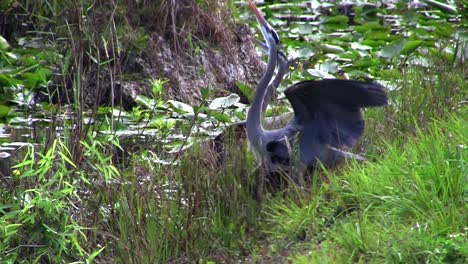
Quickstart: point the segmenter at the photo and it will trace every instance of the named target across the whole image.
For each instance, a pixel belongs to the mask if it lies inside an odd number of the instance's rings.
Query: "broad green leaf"
[[[179,101],[173,100],[168,100],[167,102],[172,108],[174,110],[179,113],[188,113],[193,114],[194,112],[192,106],[189,105]]]
[[[8,76],[10,75],[7,75],[0,73],[0,87],[6,87],[4,86],[9,87],[13,85],[13,84],[10,77]]]
[[[0,50],[5,51],[3,50],[7,50],[10,46],[6,39],[4,38],[2,38],[4,37],[0,35]]]
[[[253,98],[253,94],[254,94],[252,89],[246,85],[240,82],[236,81],[236,84],[242,94],[251,102]]]
[[[406,55],[410,54],[416,50],[417,48],[423,44],[423,41],[421,40],[409,40],[411,41],[406,41],[406,42],[400,52],[402,54]]]
[[[319,69],[310,69],[306,71],[311,75],[315,77],[324,78],[334,78],[334,76],[326,72]]]
[[[315,53],[314,49],[308,45],[303,45],[303,46],[295,48],[288,48],[288,55],[294,58],[301,58],[308,59],[314,55]]]
[[[156,103],[154,99],[151,99],[147,97],[142,95],[138,95],[135,100],[138,104],[140,104],[144,106],[148,109],[153,109],[155,107]]]
[[[27,72],[20,75],[24,78],[24,82],[23,82],[26,88],[32,89],[36,87],[38,83],[39,79],[40,81],[40,77],[37,73]]]
[[[353,67],[358,68],[368,68],[372,66],[375,66],[380,64],[380,61],[376,59],[368,58],[364,58],[359,60],[357,60],[354,64],[353,62]]]
[[[336,72],[338,69],[338,63],[330,60],[327,60],[318,66],[318,69],[328,73],[336,73]]]
[[[372,47],[370,46],[364,45],[356,42],[352,42],[354,43],[351,43],[351,48],[355,50],[372,50]]]
[[[340,15],[341,16],[337,16],[329,17],[327,18],[324,23],[329,24],[342,24],[346,25],[347,24],[349,19],[348,16]]]
[[[239,102],[240,98],[237,94],[231,94],[229,95],[230,96],[217,98],[212,101],[209,106],[210,109],[214,109],[227,108],[233,105],[238,102]]]
[[[217,120],[224,123],[228,123],[232,122],[230,116],[224,113],[223,113],[216,111],[205,108],[204,110],[208,115],[213,117]]]
[[[347,25],[349,18],[346,16],[332,16],[334,17],[330,17],[326,18],[322,24],[325,28],[332,30],[337,30],[344,29],[348,27],[348,23]]]
[[[380,51],[378,53],[379,56],[390,59],[395,57],[399,56],[403,47],[405,43],[405,41],[403,40],[386,46]]]
[[[35,57],[29,54],[27,54],[21,57],[21,61],[25,66],[29,67],[34,66],[40,63],[34,58]]]
[[[206,87],[204,87],[200,89],[200,93],[201,93],[203,99],[209,98],[208,97],[209,93],[209,89]]]
[[[376,40],[383,40],[388,41],[394,38],[394,37],[389,34],[389,32],[378,31],[380,32],[371,32],[365,35],[367,39]],[[396,37],[399,38],[401,37]]]
[[[17,60],[18,59],[17,55],[11,52],[5,52],[6,56],[7,56],[11,59],[13,60]]]
[[[384,28],[380,23],[376,22],[370,22],[363,25],[356,26],[355,25],[354,30],[360,33],[370,32],[371,31],[380,30]]]
[[[366,39],[361,42],[362,45],[365,45],[373,47],[377,47],[382,46],[386,44],[386,42],[382,40],[376,40]]]
[[[191,138],[187,138],[187,140],[175,140],[164,145],[164,146],[168,153],[177,153],[186,149],[190,147],[193,143]]]
[[[304,35],[311,34],[313,30],[313,27],[311,25],[307,24],[306,25],[302,24],[296,27],[294,27],[288,32],[292,34]]]
[[[318,46],[325,52],[336,53],[342,53],[346,51],[341,47],[336,45],[327,44],[323,44]]]
[[[348,51],[344,53],[341,53],[338,55],[340,59],[342,59],[355,60],[359,58],[359,53],[353,50],[352,51]]]
[[[113,110],[112,108],[112,115],[115,117],[119,117],[119,116],[123,117],[127,117],[130,115],[122,109],[118,109],[114,108]]]
[[[40,81],[43,83],[47,83],[52,73],[51,70],[50,70],[46,68],[38,68],[36,71],[37,74],[39,78],[39,82]]]
[[[7,116],[10,111],[10,108],[8,106],[4,105],[0,105],[0,118],[2,118],[6,116]]]

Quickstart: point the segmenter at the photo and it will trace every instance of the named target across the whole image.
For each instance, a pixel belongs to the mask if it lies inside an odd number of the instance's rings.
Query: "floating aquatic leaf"
[[[359,68],[369,68],[369,67],[378,65],[381,63],[378,59],[368,58],[362,58],[364,59],[357,60],[353,65],[354,67]]]
[[[386,46],[379,52],[378,53],[379,56],[384,57],[390,59],[399,56],[403,47],[404,47],[405,41],[403,40],[401,40],[390,45]]]
[[[361,70],[352,70],[348,72],[347,73],[348,77],[353,80],[364,79],[374,79],[374,76],[373,76],[367,72],[365,72]]]
[[[335,73],[337,72],[339,63],[329,60],[327,60],[323,62],[323,63],[318,66],[318,69],[325,72],[334,74]]]
[[[292,57],[293,58],[301,58],[308,59],[314,55],[315,53],[314,49],[309,45],[301,45],[303,46],[295,47],[288,47],[288,55]]]
[[[406,41],[406,42],[402,48],[400,52],[402,54],[407,55],[413,53],[417,48],[423,44],[423,41],[419,40],[409,40],[411,41]]]
[[[354,27],[354,30],[360,33],[363,33],[372,31],[381,30],[385,28],[378,22],[370,22],[363,25],[359,25]]]
[[[352,42],[354,43],[351,43],[351,48],[357,50],[372,50],[372,47],[367,45],[364,45],[356,42]]]
[[[348,51],[343,53],[341,53],[338,55],[340,59],[345,59],[353,61],[359,58],[360,54],[357,52],[353,50],[352,51]]]
[[[367,34],[366,35],[366,39],[375,40],[383,40],[388,41],[394,39],[395,37],[390,35],[389,32],[380,31],[378,32],[371,32]],[[400,37],[396,37],[397,39],[400,39]]]
[[[347,24],[349,19],[348,16],[340,15],[338,16],[328,17],[325,21],[324,23],[331,24]]]
[[[341,53],[346,51],[341,47],[336,45],[327,44],[323,44],[318,46],[325,52],[336,53]]]
[[[315,77],[324,78],[334,78],[334,76],[324,71],[317,69],[310,69],[306,71],[311,75]]]
[[[215,109],[226,108],[230,107],[236,103],[239,102],[240,98],[239,95],[233,93],[226,97],[222,97],[214,99],[210,104],[209,107],[211,109]]]
[[[376,40],[366,39],[362,41],[361,44],[373,47],[378,47],[382,46],[386,44],[386,42],[382,40]]]
[[[298,32],[297,33],[304,35],[310,34],[317,28],[315,27],[311,24],[301,24],[297,29]]]
[[[200,89],[200,93],[201,93],[203,99],[204,99],[208,98],[209,94],[209,89],[206,87],[204,87]]]

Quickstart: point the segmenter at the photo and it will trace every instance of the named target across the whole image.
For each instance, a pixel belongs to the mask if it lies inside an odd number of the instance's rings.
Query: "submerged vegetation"
[[[455,3],[393,1],[389,4],[356,3],[334,4],[319,1],[286,3],[276,1],[262,10],[281,36],[282,48],[292,62],[286,79],[277,92],[279,99],[266,111],[269,116],[291,111],[281,93],[288,84],[304,79],[325,78],[375,79],[388,89],[390,103],[386,108],[365,110],[366,132],[353,151],[367,157],[364,163],[351,161],[336,168],[317,168],[302,186],[292,182],[274,191],[265,190],[260,203],[256,193],[259,171],[244,142],[233,133],[224,134],[225,154],[221,163],[218,152],[209,140],[233,122],[244,119],[251,92],[248,83],[237,82],[238,95],[207,85],[197,90],[198,95],[182,102],[171,97],[180,93],[167,92],[172,80],[149,75],[143,59],[154,46],[152,32],[156,32],[188,61],[204,54],[204,49],[230,38],[209,27],[187,28],[173,21],[174,17],[161,15],[160,25],[147,23],[157,14],[186,14],[189,10],[176,8],[167,1],[156,1],[150,7],[132,3],[95,4],[85,1],[66,4],[59,1],[35,1],[24,3],[0,1],[1,26],[0,49],[0,263],[100,263],[218,262],[365,263],[464,263],[468,257],[467,159],[468,125],[466,64],[468,44],[464,1]],[[230,1],[225,5],[206,1],[186,1],[199,12],[195,23],[209,24],[206,11],[216,6],[218,19],[228,12],[236,15],[227,23],[255,23],[247,9]],[[133,80],[145,89],[131,100],[121,91],[132,87]],[[209,70],[200,65],[189,78],[204,78]],[[313,10],[318,16],[304,14],[304,7]],[[12,140],[14,134],[31,134]],[[93,28],[89,22],[102,22]]]

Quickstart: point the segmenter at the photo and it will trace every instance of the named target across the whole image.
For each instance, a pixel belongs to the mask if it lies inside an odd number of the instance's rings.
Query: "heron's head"
[[[270,48],[274,45],[278,46],[279,44],[279,38],[275,30],[270,26],[261,13],[252,1],[253,0],[248,0],[249,6],[255,15],[257,20],[259,24],[259,27],[266,42],[269,48]]]

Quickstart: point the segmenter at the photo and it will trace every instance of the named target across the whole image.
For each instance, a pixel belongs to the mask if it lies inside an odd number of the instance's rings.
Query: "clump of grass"
[[[187,152],[176,167],[156,166],[151,162],[143,163],[140,156],[123,176],[122,182],[106,193],[97,193],[99,204],[109,204],[108,208],[98,215],[96,225],[105,233],[113,234],[113,237],[100,242],[108,245],[103,254],[115,260],[127,261],[131,260],[136,263],[148,263],[174,261],[179,262],[189,262],[199,259],[226,261],[251,251],[252,243],[251,236],[256,236],[252,231],[256,229],[260,205],[254,198],[255,177],[251,175],[255,171],[254,162],[247,160],[245,145],[231,142],[227,147],[224,165],[220,166],[213,161],[212,153],[196,145]]]
[[[354,163],[338,177],[332,177],[330,185],[322,188],[317,197],[313,198],[308,204],[299,207],[295,201],[279,206],[271,207],[268,218],[270,233],[287,241],[300,241],[297,234],[302,234],[302,241],[308,241],[312,244],[309,255],[298,258],[303,260],[338,261],[367,261],[412,263],[431,262],[451,262],[462,263],[466,255],[464,248],[467,232],[466,228],[468,208],[465,203],[467,154],[464,144],[468,137],[468,126],[462,117],[449,116],[447,121],[433,121],[424,132],[420,130],[403,147],[387,144],[388,153],[379,162],[360,164]]]
[[[23,160],[15,165],[12,177],[4,177],[0,191],[0,261],[6,263],[22,262],[26,261],[36,263],[53,263],[70,262],[81,260],[91,262],[102,251],[102,247],[88,248],[87,244],[86,229],[76,217],[79,213],[78,209],[81,199],[78,195],[80,186],[86,178],[76,170],[76,166],[71,160],[71,154],[69,150],[61,139],[55,139],[49,148],[45,150],[29,145]]]

